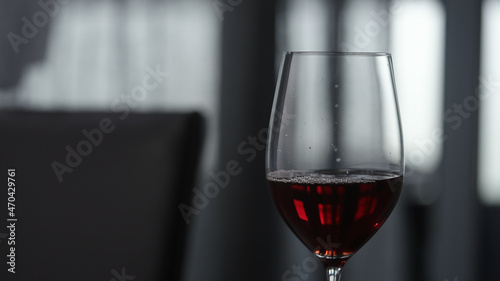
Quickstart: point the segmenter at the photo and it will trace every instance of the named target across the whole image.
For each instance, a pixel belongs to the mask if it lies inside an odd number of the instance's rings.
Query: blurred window
[[[441,161],[442,142],[433,140],[433,135],[443,131],[443,97],[445,12],[441,2],[432,0],[421,0],[419,1],[400,1],[398,12],[393,14],[393,21],[391,25],[392,40],[391,44],[394,60],[396,78],[404,128],[406,156],[407,165],[416,170],[425,173],[433,172]]]
[[[479,145],[478,150],[479,154],[478,165],[478,187],[480,199],[487,204],[500,204],[500,52],[500,39],[499,35],[500,29],[500,1],[496,0],[486,0],[483,2],[482,13],[481,72],[478,82],[480,108],[479,117]]]
[[[33,36],[47,36],[47,50],[42,59],[26,67],[18,84],[14,88],[0,89],[0,106],[4,108],[16,108],[40,110],[58,110],[71,111],[90,110],[113,111],[121,113],[128,111],[198,111],[205,115],[207,130],[204,166],[209,166],[216,153],[217,125],[220,82],[220,42],[222,21],[211,1],[195,0],[186,1],[164,0],[124,1],[70,1],[53,8],[50,14],[40,3],[26,8],[25,0],[18,3],[22,16],[14,15],[8,21],[18,22],[25,17],[32,24],[40,24]],[[17,57],[30,57],[29,41],[25,44],[19,44]],[[38,18],[33,16],[38,14],[46,15],[49,21],[41,25]]]
[[[129,1],[72,1],[60,5],[59,9],[50,16],[50,22],[38,29],[48,29],[47,52],[44,59],[28,67],[15,91],[17,107],[47,110],[56,109],[73,110],[90,109],[110,110],[119,102],[136,111],[195,109],[213,114],[218,103],[219,81],[219,58],[221,21],[211,2],[198,0],[190,1],[175,1],[171,0],[159,1]],[[140,94],[137,86],[142,86],[145,78],[153,70],[161,74],[160,81],[145,81],[154,86],[148,86],[146,92]],[[18,56],[29,56],[25,45],[20,45]],[[35,5],[33,13],[45,13],[44,8]],[[25,14],[28,20],[34,17],[30,14]],[[35,36],[46,36],[39,31]],[[11,19],[16,22],[21,19]]]
[[[369,51],[391,51],[393,55],[396,79],[402,114],[408,181],[426,181],[428,177],[421,177],[421,175],[432,175],[442,161],[444,112],[443,107],[444,92],[445,10],[441,1],[435,0],[364,1],[360,0],[345,1],[341,8],[338,30],[327,17],[337,8],[324,1],[305,2],[295,0],[291,1],[281,1],[284,12],[278,18],[278,50],[327,50],[332,49],[330,36],[337,36],[338,42],[333,50],[362,52]],[[420,188],[415,188],[417,199],[427,204],[438,194],[437,189],[429,185],[419,184]]]
[[[324,1],[311,1],[292,0],[288,1],[280,1],[281,8],[277,16],[277,49],[279,53],[277,59],[281,61],[281,53],[285,51],[323,51],[328,50],[328,38],[323,34],[328,34],[329,24],[328,18],[329,12]]]

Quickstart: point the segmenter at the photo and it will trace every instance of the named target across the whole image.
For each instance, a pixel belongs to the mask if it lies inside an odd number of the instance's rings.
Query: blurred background
[[[500,150],[500,0],[494,0],[335,0],[253,0],[106,0],[30,0],[4,1],[0,1],[0,110],[53,111],[93,111],[172,112],[197,111],[203,115],[206,127],[198,177],[194,189],[202,191],[212,183],[219,184],[219,192],[198,205],[191,199],[182,203],[195,208],[178,210],[188,229],[181,280],[324,280],[324,271],[310,262],[311,255],[291,233],[279,217],[271,201],[265,180],[264,146],[279,64],[283,51],[376,51],[392,53],[402,116],[406,155],[406,173],[403,195],[396,209],[386,224],[367,245],[348,262],[342,280],[500,280],[500,268]],[[144,84],[144,76],[156,72],[159,83],[135,99],[130,99],[136,86]],[[222,180],[221,173],[231,170],[238,171]],[[198,194],[190,189],[192,198]]]

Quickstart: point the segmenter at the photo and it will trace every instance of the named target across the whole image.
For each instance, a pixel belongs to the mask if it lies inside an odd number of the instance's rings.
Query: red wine
[[[328,266],[340,266],[374,235],[386,220],[396,204],[401,191],[402,177],[393,175],[349,173],[340,175],[294,171],[290,172],[279,171],[267,174],[267,179],[276,205],[287,223],[304,244],[321,259]]]

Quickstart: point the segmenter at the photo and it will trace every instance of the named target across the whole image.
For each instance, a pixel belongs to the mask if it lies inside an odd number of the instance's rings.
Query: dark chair
[[[0,280],[36,280],[79,281],[100,280],[104,281],[141,280],[180,280],[185,240],[187,226],[178,208],[180,202],[187,202],[195,178],[196,166],[202,141],[202,118],[197,114],[133,114],[122,116],[113,113],[15,112],[0,112],[0,178],[3,186],[0,190],[1,222],[0,235],[1,263]],[[5,226],[10,218],[15,218],[15,274],[8,273],[7,256],[10,250]],[[8,169],[15,169],[15,217],[8,217],[7,207],[8,194],[7,185]]]

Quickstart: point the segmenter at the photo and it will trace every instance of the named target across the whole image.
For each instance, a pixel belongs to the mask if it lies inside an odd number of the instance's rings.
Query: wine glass
[[[385,222],[395,206],[401,192],[404,170],[403,146],[401,125],[393,72],[391,55],[387,53],[294,52],[285,52],[283,58],[277,84],[270,124],[266,155],[267,180],[274,201],[283,218],[295,234],[324,265],[329,281],[339,281],[342,268],[347,260],[363,246]]]

